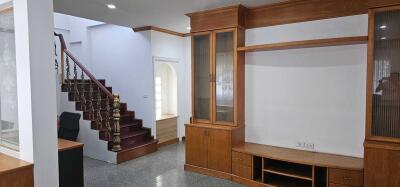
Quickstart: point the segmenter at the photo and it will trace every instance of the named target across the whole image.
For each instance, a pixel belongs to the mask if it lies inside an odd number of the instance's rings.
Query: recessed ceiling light
[[[380,29],[386,29],[387,27],[387,25],[384,25],[380,26]]]
[[[107,4],[107,7],[110,9],[116,9],[116,6],[113,4]]]
[[[191,30],[191,27],[190,26],[185,29],[190,30]]]
[[[386,37],[381,37],[381,40],[386,40],[388,38]]]

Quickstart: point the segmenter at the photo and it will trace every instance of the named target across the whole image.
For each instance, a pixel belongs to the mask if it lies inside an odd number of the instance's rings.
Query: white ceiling
[[[198,11],[238,4],[242,4],[249,7],[274,3],[281,2],[287,0],[54,0],[54,6],[55,12],[71,15],[118,25],[130,27],[155,26],[185,33],[189,31],[186,29],[189,25],[189,18],[184,14]],[[105,6],[110,3],[115,4],[118,8],[111,10]]]

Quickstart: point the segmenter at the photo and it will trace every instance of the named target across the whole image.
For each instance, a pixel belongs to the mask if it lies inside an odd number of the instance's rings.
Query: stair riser
[[[127,138],[121,139],[121,145],[124,144],[124,145],[128,145],[133,144],[137,142],[146,140],[150,135],[149,133],[146,133],[142,134],[134,136]],[[112,138],[107,136],[106,138],[105,134],[107,133],[99,133],[99,138],[102,140],[108,141],[112,141]]]
[[[143,127],[142,122],[142,120],[140,120],[134,119],[133,122],[128,126],[132,128],[131,129],[127,128],[127,125],[124,125],[127,123],[122,123],[120,122],[121,129],[121,133],[132,131],[133,131],[144,128]],[[91,121],[91,129],[97,130],[101,130],[100,127],[101,126],[97,126],[97,122],[95,121]],[[109,124],[114,125],[114,121],[110,119]],[[105,126],[105,124],[102,124],[102,126]]]

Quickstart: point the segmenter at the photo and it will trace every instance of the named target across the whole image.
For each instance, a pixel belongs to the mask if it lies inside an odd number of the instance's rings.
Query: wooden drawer
[[[329,187],[353,187],[355,186],[345,185],[341,184],[329,183]]]
[[[252,165],[252,156],[248,154],[238,152],[234,151],[232,151],[232,163],[237,163],[235,164],[251,167]]]
[[[235,175],[248,179],[252,179],[252,167],[250,166],[242,165],[237,162],[233,162],[232,165],[232,173]]]
[[[361,171],[347,170],[339,169],[335,169],[329,168],[329,182],[332,183],[345,185],[358,186],[363,186],[363,172]]]

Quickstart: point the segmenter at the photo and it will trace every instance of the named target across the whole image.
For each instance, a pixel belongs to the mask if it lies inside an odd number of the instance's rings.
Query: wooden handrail
[[[54,32],[54,35],[58,37],[60,41],[62,50],[66,55],[72,59],[77,66],[79,66],[82,71],[98,86],[109,98],[113,100],[114,98],[113,94],[102,84],[82,65],[77,58],[74,57],[71,52],[67,49],[66,44],[64,38],[62,34],[58,34]]]
[[[110,99],[114,99],[114,97],[112,93],[102,84],[82,65],[79,61],[79,60],[74,57],[68,49],[64,49],[64,51],[67,55],[68,56],[72,59],[77,66],[79,66],[82,71],[98,86],[103,92],[107,94],[107,95]]]
[[[63,52],[66,48],[67,50],[66,44],[64,38],[62,34],[58,34],[54,32],[54,36],[60,37],[59,38],[61,45],[62,50]]]

